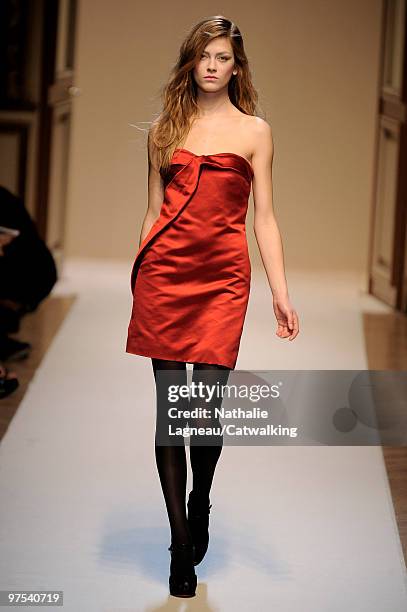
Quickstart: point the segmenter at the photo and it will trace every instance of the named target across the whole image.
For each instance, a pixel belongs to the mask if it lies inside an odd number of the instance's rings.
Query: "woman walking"
[[[226,384],[230,370],[235,367],[249,298],[251,271],[245,228],[248,201],[252,186],[255,205],[255,234],[272,293],[273,307],[278,326],[276,335],[294,340],[298,333],[298,317],[289,300],[284,270],[282,243],[272,204],[272,175],[273,143],[270,125],[256,114],[257,95],[253,86],[241,34],[236,25],[222,16],[214,16],[196,23],[182,44],[178,60],[164,89],[162,111],[150,128],[148,142],[148,206],[131,275],[133,304],[125,352],[151,357],[157,391],[156,461],[169,519],[171,534],[170,594],[182,597],[194,596],[197,580],[195,570],[207,551],[209,539],[210,490],[222,447],[222,438],[190,436],[190,453],[193,487],[185,507],[187,468],[184,439],[181,433],[166,445],[157,436],[172,424],[167,411],[173,407],[159,385],[159,374],[174,385],[187,385],[187,363],[193,364],[193,381],[211,385]],[[210,417],[187,419],[189,424],[198,427],[218,424],[213,415],[217,401],[205,402]],[[202,400],[180,398],[175,407],[184,410],[202,406]]]

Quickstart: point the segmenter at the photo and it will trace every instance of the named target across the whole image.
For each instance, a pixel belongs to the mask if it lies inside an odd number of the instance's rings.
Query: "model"
[[[241,34],[236,25],[222,16],[213,16],[196,24],[181,45],[179,57],[163,93],[163,109],[152,124],[148,136],[148,206],[131,275],[133,304],[125,352],[151,357],[157,393],[155,456],[171,529],[170,594],[182,597],[195,596],[197,579],[195,568],[207,552],[209,536],[210,491],[215,470],[222,448],[222,439],[190,437],[190,457],[193,481],[186,508],[187,465],[184,438],[180,433],[168,444],[159,443],[157,434],[170,426],[168,397],[158,388],[158,373],[165,373],[175,385],[187,384],[187,363],[193,364],[193,381],[226,384],[229,373],[235,367],[249,297],[251,270],[245,228],[249,196],[253,185],[255,235],[272,293],[273,308],[277,321],[277,336],[293,340],[299,332],[298,317],[290,302],[285,275],[281,237],[273,211],[272,194],[273,139],[270,125],[256,114],[257,94],[253,86]],[[176,408],[203,406],[197,400],[180,398]],[[208,417],[189,419],[189,424],[208,427]],[[208,404],[211,424],[216,424],[212,410],[217,404],[214,400]]]

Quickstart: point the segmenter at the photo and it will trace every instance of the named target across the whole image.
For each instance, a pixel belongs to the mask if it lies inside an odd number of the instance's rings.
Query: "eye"
[[[226,60],[231,59],[227,56],[220,56],[219,59],[221,59],[223,61],[228,61]],[[206,56],[205,52],[204,54],[203,52],[200,57],[201,57],[201,59],[205,58]]]

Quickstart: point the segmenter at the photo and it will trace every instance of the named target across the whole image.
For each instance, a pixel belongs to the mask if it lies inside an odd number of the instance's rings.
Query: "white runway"
[[[169,611],[244,612],[273,610],[284,612],[406,612],[407,608],[406,573],[381,449],[377,447],[278,446],[270,447],[224,447],[216,472],[211,495],[211,545],[203,562],[197,567],[198,583],[197,597],[184,601],[168,595],[170,532],[154,457],[155,390],[150,359],[125,353],[125,343],[131,307],[130,280],[131,263],[69,261],[54,294],[78,293],[76,301],[44,358],[0,446],[0,543],[1,549],[0,590],[64,590],[64,608],[51,607],[69,612]],[[276,324],[265,273],[253,271],[251,297],[236,369],[367,369],[361,317],[362,311],[388,311],[380,302],[363,294],[361,281],[346,274],[289,274],[290,297],[300,316],[301,333],[293,343],[275,337]]]

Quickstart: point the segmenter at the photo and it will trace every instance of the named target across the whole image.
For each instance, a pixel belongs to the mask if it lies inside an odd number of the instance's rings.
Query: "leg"
[[[171,384],[180,385],[187,384],[187,378],[186,363],[153,358],[152,362],[156,384],[157,396],[157,415],[155,449],[156,462],[163,492],[170,524],[172,544],[192,543],[186,515],[186,492],[187,470],[185,444],[182,435],[175,441],[178,445],[157,445],[157,429],[166,428],[169,422],[168,415],[168,409],[175,406],[181,409],[188,407],[188,398],[181,400],[176,404],[170,404],[157,379],[157,370],[172,371],[165,374],[165,383],[170,379]]]
[[[51,292],[58,278],[56,266],[52,255],[44,243],[39,240],[31,240],[27,238],[21,240],[20,246],[5,256],[0,258],[0,276],[2,280],[0,288],[0,299],[5,300],[6,305],[13,309],[17,307],[23,314],[34,311],[39,305]]]
[[[0,360],[6,361],[20,359],[27,357],[31,348],[31,343],[23,342],[9,336],[8,334],[18,332],[20,328],[20,319],[25,313],[22,306],[7,300],[0,299]]]
[[[17,376],[15,372],[10,372],[0,361],[0,399],[5,398],[17,389],[19,385],[19,380],[18,382]]]
[[[209,495],[216,466],[223,447],[223,436],[213,435],[213,439],[207,435],[200,436],[195,434],[190,436],[190,456],[193,475],[193,487],[188,500],[188,521],[195,549],[194,564],[198,565],[204,557],[207,551],[209,543],[209,515],[212,504],[209,504]],[[217,398],[215,392],[210,401],[205,401],[211,396],[191,398],[190,403],[190,409],[203,408],[207,411],[201,417],[191,418],[191,426],[204,427],[221,427],[220,423],[214,412],[215,407],[220,407],[222,403],[222,395]],[[199,363],[194,365],[193,381],[197,383],[201,382],[205,385],[214,386],[215,390],[226,384],[229,374],[229,369],[223,366]]]
[[[209,504],[209,495],[214,475],[215,469],[223,447],[223,436],[214,436],[212,440],[209,436],[201,436],[190,435],[190,457],[193,476],[193,489],[191,496],[198,505],[204,506]],[[194,363],[193,381],[197,383],[201,382],[205,385],[216,385],[220,388],[227,383],[230,371],[227,367],[214,364]],[[199,397],[190,399],[190,409],[197,407],[203,407],[211,412],[211,418],[194,419],[192,425],[199,427],[221,427],[220,423],[213,413],[215,407],[221,407],[222,398],[214,396],[208,403],[204,398]]]

